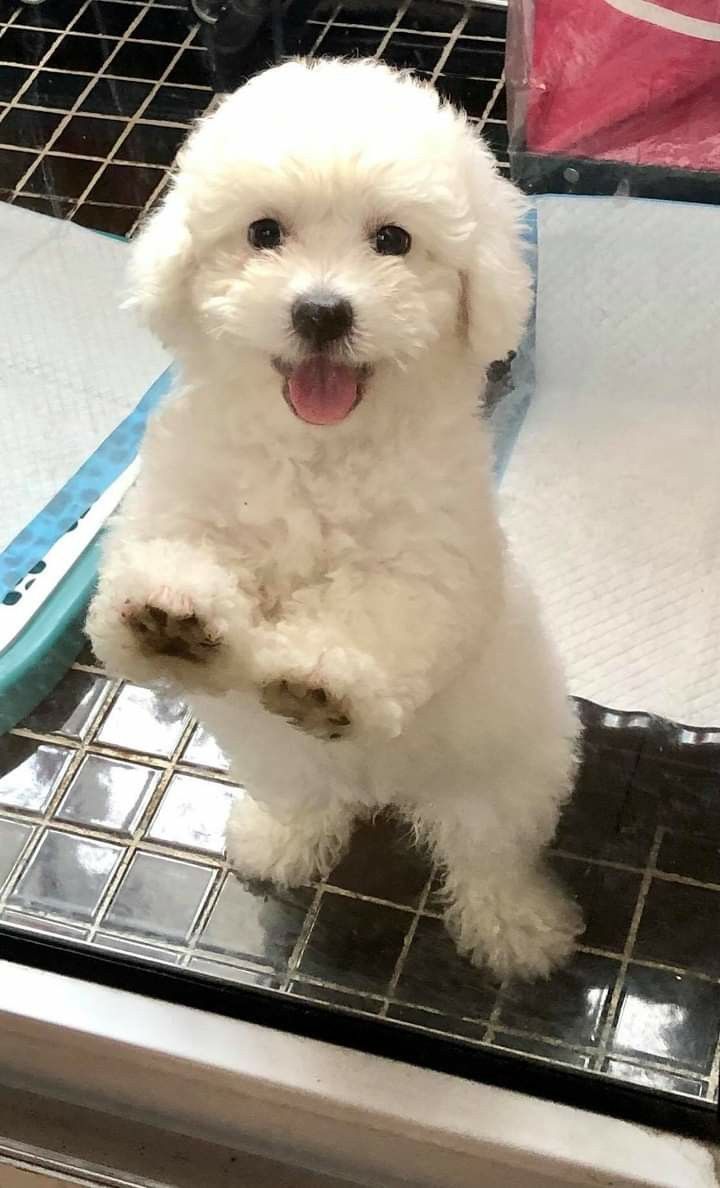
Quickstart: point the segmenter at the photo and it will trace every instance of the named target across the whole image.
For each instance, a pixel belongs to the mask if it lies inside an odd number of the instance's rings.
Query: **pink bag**
[[[509,53],[511,115],[515,144],[528,152],[698,171],[720,171],[720,0],[533,0],[511,0],[511,27]]]

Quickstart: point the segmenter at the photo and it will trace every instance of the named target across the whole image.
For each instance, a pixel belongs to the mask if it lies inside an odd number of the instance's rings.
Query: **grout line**
[[[87,31],[67,28],[63,32],[75,38],[84,38],[109,42],[121,40],[124,35],[104,32]],[[127,39],[134,45],[156,45],[166,48],[181,45],[183,39],[168,41],[155,38],[133,37]],[[40,32],[58,32],[53,27],[38,25],[24,25],[20,20],[14,20],[13,26],[29,33]],[[209,53],[205,46],[198,45],[199,52]],[[150,0],[148,7],[148,11],[157,5]],[[10,64],[27,65],[26,63],[17,63],[13,62]],[[94,0],[91,0],[90,7],[94,7]],[[138,22],[134,21],[132,25],[136,26]]]
[[[599,1070],[608,1054],[608,1047],[611,1035],[616,1022],[616,1017],[624,986],[628,968],[636,942],[647,897],[655,872],[657,859],[665,831],[664,827],[658,825],[644,873],[631,923],[628,932],[615,985],[608,1004],[606,1019],[600,1038],[596,1060],[596,1066]]]
[[[390,1000],[393,999],[411,946],[415,936],[420,919],[431,891],[434,879],[434,869],[429,875],[420,897],[412,918],[406,932],[401,950],[398,956],[393,973],[387,986],[382,1007],[380,1011],[380,1017],[386,1017],[390,1004]]]
[[[455,47],[456,43],[466,24],[469,16],[469,12],[465,11],[451,32],[441,52],[431,76],[431,83],[434,85],[441,74],[450,55]]]
[[[379,46],[372,56],[375,59],[379,59],[385,51],[398,27],[401,21],[406,14],[411,5],[412,0],[401,0],[394,17],[391,21],[384,36],[381,41]]]
[[[505,85],[505,72],[503,71],[501,77],[496,86],[478,122],[477,128],[478,132],[482,132],[487,123],[492,122],[506,123],[503,121],[490,121],[490,113],[494,106]]]
[[[146,199],[139,212],[126,234],[125,238],[131,241],[145,218],[153,208],[169,182],[172,170],[172,165],[160,180],[157,185]]]
[[[318,22],[321,26],[321,30],[311,48],[308,57],[314,57],[318,50],[323,40],[334,23],[335,19],[342,9],[342,4],[338,4],[333,10],[325,23]]]
[[[281,979],[281,990],[287,994],[305,952],[320,910],[323,894],[326,888],[325,882],[321,881],[317,885],[314,897],[308,909],[296,941],[287,963],[285,972]]]
[[[707,1097],[714,1102],[718,1103],[719,1090],[720,1068],[720,1038],[716,1042],[715,1051],[708,1080]]]

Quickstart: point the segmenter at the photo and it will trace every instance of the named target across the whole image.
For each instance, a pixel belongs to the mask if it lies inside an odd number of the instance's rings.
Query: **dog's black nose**
[[[294,329],[307,343],[318,349],[327,345],[346,335],[351,331],[353,323],[353,309],[349,302],[332,294],[319,292],[297,298],[292,307],[291,316]]]

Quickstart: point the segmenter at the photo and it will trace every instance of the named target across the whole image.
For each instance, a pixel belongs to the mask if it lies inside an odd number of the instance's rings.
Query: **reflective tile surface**
[[[720,733],[679,732],[642,716],[617,716],[586,705],[584,758],[573,799],[563,816],[551,862],[584,909],[588,928],[570,966],[539,986],[500,984],[459,957],[443,926],[436,880],[426,859],[411,847],[406,826],[390,817],[359,825],[350,850],[325,882],[289,891],[241,881],[229,870],[223,854],[223,827],[244,772],[229,774],[226,756],[176,699],[106,680],[88,650],[57,688],[17,730],[0,740],[0,920],[3,924],[148,962],[341,1009],[370,1021],[381,1016],[422,1036],[439,1035],[631,1085],[661,1089],[683,1099],[717,1099],[720,1022]],[[193,121],[215,98],[213,61],[181,0],[47,0],[39,5],[6,4],[0,13],[0,190],[6,201],[113,234],[130,235],[161,196],[175,155]],[[506,15],[501,9],[411,1],[400,5],[319,5],[291,35],[291,52],[372,54],[413,70],[469,113],[507,170],[503,51]],[[250,70],[269,60],[268,37],[256,44]]]

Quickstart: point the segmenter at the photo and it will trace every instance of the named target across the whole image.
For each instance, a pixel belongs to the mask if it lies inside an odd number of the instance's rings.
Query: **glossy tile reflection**
[[[137,751],[162,757],[168,757],[178,744],[189,717],[186,709],[177,699],[131,685],[125,685],[102,726],[97,740],[106,745],[129,751]]]
[[[220,855],[224,852],[226,822],[236,795],[242,795],[234,786],[179,773],[172,780],[164,796],[160,807],[148,830],[147,836],[155,841],[167,842],[178,848],[197,849]]]
[[[308,889],[284,890],[256,884],[250,886],[230,874],[226,879],[213,911],[197,944],[198,950],[204,950],[226,960],[257,963],[281,970],[285,968],[301,931],[314,893]]]
[[[177,944],[186,940],[198,915],[213,878],[213,872],[205,867],[148,853],[139,853],[134,858],[104,920],[105,929],[156,938]]]
[[[156,770],[95,755],[88,755],[83,761],[59,806],[56,815],[57,819],[129,835],[135,830],[158,782],[160,773]]]
[[[23,849],[35,830],[31,825],[0,817],[0,891],[11,873]]]
[[[92,674],[70,670],[56,688],[27,719],[24,724],[28,729],[41,733],[58,734],[77,739],[85,737],[101,709],[110,688],[110,681]]]
[[[685,975],[632,965],[627,972],[610,1046],[614,1053],[634,1053],[652,1057],[657,1061],[708,1074],[718,1042],[720,1026],[720,989],[718,985]]]
[[[72,758],[72,752],[65,748],[53,745],[39,745],[32,740],[13,735],[0,738],[0,806],[25,810],[38,813],[44,811]]]
[[[122,854],[121,848],[51,830],[46,833],[23,875],[9,897],[9,905],[20,910],[52,915],[74,920],[89,921],[93,919],[108,881]]]

